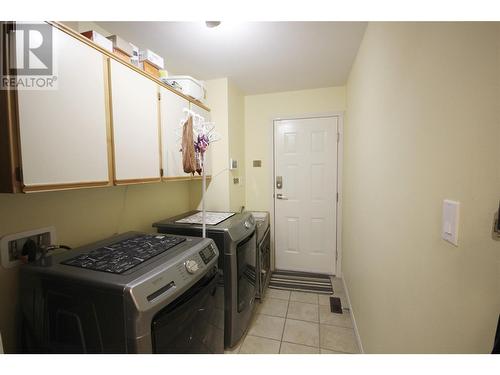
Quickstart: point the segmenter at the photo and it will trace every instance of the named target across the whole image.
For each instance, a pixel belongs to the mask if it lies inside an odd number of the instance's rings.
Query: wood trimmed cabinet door
[[[105,97],[105,73],[103,57],[101,53],[53,27],[54,73],[57,78],[57,88],[50,90],[17,90],[20,148],[24,192],[92,186],[108,185],[110,181],[108,162],[107,129]]]
[[[212,148],[214,147],[214,143],[208,147],[208,148],[205,161],[205,174],[208,176],[212,176],[212,154],[213,156]],[[190,109],[194,112],[203,117],[204,117],[205,121],[209,122],[211,119],[210,112],[192,103],[190,103]]]
[[[121,63],[111,59],[110,64],[110,78],[114,160],[115,184],[150,182],[157,182],[161,180],[160,171],[160,149],[158,85],[149,79],[136,73]]]
[[[160,102],[162,149],[162,155],[163,177],[166,179],[189,179],[191,175],[183,171],[181,144],[182,129],[180,125],[182,120],[186,115],[182,109],[189,109],[189,102],[184,98],[164,88],[160,88],[161,99]]]

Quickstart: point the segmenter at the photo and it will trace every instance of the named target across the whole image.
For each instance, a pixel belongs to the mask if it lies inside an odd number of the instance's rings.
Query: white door
[[[111,60],[111,79],[113,131],[114,139],[115,178],[117,183],[148,181],[160,181],[160,173],[159,112],[158,86],[155,82],[137,73],[128,67],[115,60]]]
[[[336,256],[336,227],[337,161],[337,141],[338,117],[283,120],[275,121],[275,177],[274,182],[275,204],[275,237],[276,269],[289,270],[329,274],[335,274]]]
[[[53,49],[57,78],[57,90],[21,90],[17,91],[19,110],[19,124],[23,177],[23,182],[27,189],[39,187],[56,187],[61,185],[98,184],[107,184],[109,180],[104,72],[104,61],[101,53],[53,27]],[[84,67],[84,74],[74,69],[79,66]]]
[[[181,140],[182,130],[180,126],[182,119],[186,117],[182,109],[189,109],[189,102],[184,98],[162,87],[160,88],[161,98],[160,102],[161,122],[162,150],[164,177],[190,177],[191,175],[184,172],[183,169],[181,147]]]

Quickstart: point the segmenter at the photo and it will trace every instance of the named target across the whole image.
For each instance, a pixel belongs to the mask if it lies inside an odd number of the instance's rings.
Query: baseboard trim
[[[356,321],[353,307],[350,298],[350,296],[346,282],[345,277],[343,277],[342,280],[343,285],[348,304],[349,304],[350,313],[353,324],[354,329],[356,338],[360,352],[361,354],[365,354],[361,339]]]

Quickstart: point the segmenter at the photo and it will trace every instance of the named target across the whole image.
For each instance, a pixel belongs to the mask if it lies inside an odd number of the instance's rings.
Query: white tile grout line
[[[238,344],[239,344],[239,346],[236,353],[234,354],[240,354],[241,349],[248,334],[252,325],[255,321],[258,315],[259,315],[257,312],[257,308],[256,306],[254,313],[255,314],[251,317],[249,325],[246,329]]]
[[[320,313],[319,297],[317,298],[318,302],[318,344],[319,354],[321,354],[321,326],[320,317]]]
[[[340,353],[345,354],[357,354],[355,353],[345,352],[337,349],[335,350],[327,348],[321,347],[322,346],[317,347],[305,344],[300,344],[289,341],[284,341],[282,342],[296,345],[305,346],[309,348],[319,349],[321,352],[321,349],[323,349]]]
[[[281,336],[280,345],[279,349],[278,354],[281,354],[281,348],[283,340],[284,333],[286,325],[288,313],[288,311],[290,303],[291,293],[290,294],[287,303],[287,310],[285,316],[285,317],[282,334]]]
[[[319,307],[319,298],[317,303],[318,307],[318,322],[309,321],[298,319],[290,319],[310,323],[317,323],[319,332],[319,343],[318,347],[286,341],[283,340],[284,332],[286,324],[289,306],[290,302],[299,302],[297,301],[291,301],[290,298],[287,300],[287,309],[285,317],[270,315],[262,313],[257,313],[255,317],[253,318],[252,323],[257,319],[257,315],[263,315],[267,316],[280,318],[284,319],[284,324],[280,342],[279,352],[281,351],[281,347],[283,342],[299,345],[303,345],[309,347],[319,349],[319,353],[321,354],[321,349],[332,350],[330,349],[321,347],[321,327]],[[241,354],[240,352],[245,340],[246,336],[248,336],[249,327],[242,338],[240,345],[236,354]],[[275,339],[254,334],[249,336],[251,336],[270,340],[275,341],[279,341]],[[333,326],[342,328],[353,329],[353,328],[336,325],[333,324],[323,323],[325,325]],[[340,353],[351,354],[356,354],[354,353],[344,352],[339,350],[334,350]],[[357,333],[356,336],[361,353],[363,354],[362,349],[358,340]],[[350,302],[348,298],[348,302],[350,306]],[[282,302],[286,300],[281,299]],[[353,317],[351,313],[351,320]],[[274,299],[269,297],[267,298]],[[347,298],[348,296],[346,292]]]
[[[295,301],[288,301],[287,310],[287,311],[284,316],[274,315],[268,313],[260,312],[256,314],[259,315],[263,315],[267,316],[272,317],[295,320],[304,322],[315,323],[342,328],[353,329],[354,331],[354,325],[351,327],[346,326],[337,324],[334,324],[326,322],[321,322],[320,317],[320,311],[319,311],[321,307],[325,307],[327,308],[330,306],[316,304],[319,305],[318,306],[318,320],[316,321],[307,320],[296,318],[288,318],[287,313],[288,315],[289,303],[291,302],[295,302],[304,304],[315,305],[315,304]],[[351,318],[352,321],[352,316],[349,311],[349,307],[343,309],[347,315],[348,311]],[[260,336],[254,334],[254,335],[251,336],[254,336],[266,338],[268,337]],[[284,300],[279,300],[282,301],[286,301]],[[333,314],[335,313],[330,313]],[[275,340],[277,339],[272,339]]]
[[[344,277],[342,278],[341,278],[343,286],[349,309],[349,313],[350,313],[353,324],[355,334],[358,345],[358,348],[361,354],[365,354],[359,332],[355,318],[354,313],[351,302],[349,293],[345,279],[345,277]]]
[[[317,320],[318,328],[318,347],[317,347],[320,353],[320,331],[319,312],[319,298],[317,293],[315,293],[316,297],[316,304],[318,307],[318,322]],[[290,320],[295,320],[307,322],[312,323],[317,323],[315,322],[307,321],[299,319],[292,319]],[[301,303],[305,303],[306,302],[294,301],[293,302]],[[288,319],[288,308],[287,311],[287,318],[285,319]],[[290,299],[291,299],[291,293],[290,295]],[[285,324],[286,326],[286,322],[285,320]],[[290,305],[290,300],[289,302]],[[310,304],[313,305],[315,304]],[[282,341],[283,343],[283,338]],[[304,345],[307,346],[309,345]]]
[[[281,346],[283,342],[288,343],[310,347],[310,348],[323,349],[334,351],[346,354],[356,354],[358,353],[345,352],[341,350],[321,347],[321,341],[319,341],[319,345],[317,347],[301,343],[283,340],[284,332],[284,328],[283,329],[282,336],[280,340],[273,338],[263,336],[256,334],[251,334],[251,335],[247,333],[244,338],[242,338],[241,344],[239,348],[237,354],[240,351],[246,337],[249,336],[260,338],[273,341],[280,342],[280,349],[281,351]],[[297,319],[291,319],[279,317],[278,318],[284,319],[284,327],[285,327],[287,320],[295,320],[308,323],[318,324],[319,333],[319,337],[321,337],[321,324],[316,322],[308,321]],[[345,329],[349,329],[353,330],[353,328],[335,325],[329,324],[322,324],[324,325],[331,326],[340,328]],[[265,315],[271,317],[275,317],[277,316]]]
[[[283,341],[280,341],[266,337],[255,335],[246,335],[248,336],[265,339],[271,341],[280,342],[280,351],[281,349],[281,345],[284,343],[296,345],[301,346],[303,346],[314,349],[318,349],[320,355],[321,349],[332,351],[339,353],[346,354],[352,355],[350,354],[357,354],[355,353],[354,353],[342,351],[338,349],[325,348],[320,346],[313,346],[306,344],[300,343],[300,344],[295,342],[282,340]],[[259,354],[257,353],[247,353],[250,354]],[[238,354],[243,354],[238,351],[237,355]],[[306,354],[304,353],[296,353],[299,354]],[[241,345],[239,349],[240,351],[241,349]],[[280,354],[282,353],[277,353]]]

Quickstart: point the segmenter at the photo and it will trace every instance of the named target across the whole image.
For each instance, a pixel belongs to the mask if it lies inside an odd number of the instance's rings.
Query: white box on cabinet
[[[142,61],[147,61],[159,69],[164,69],[164,59],[160,56],[152,51],[148,49],[139,52],[139,59],[142,63]]]
[[[179,86],[183,94],[187,95],[197,100],[201,100],[205,98],[205,91],[206,91],[204,83],[189,76],[171,76],[164,79],[166,83],[174,87]]]

